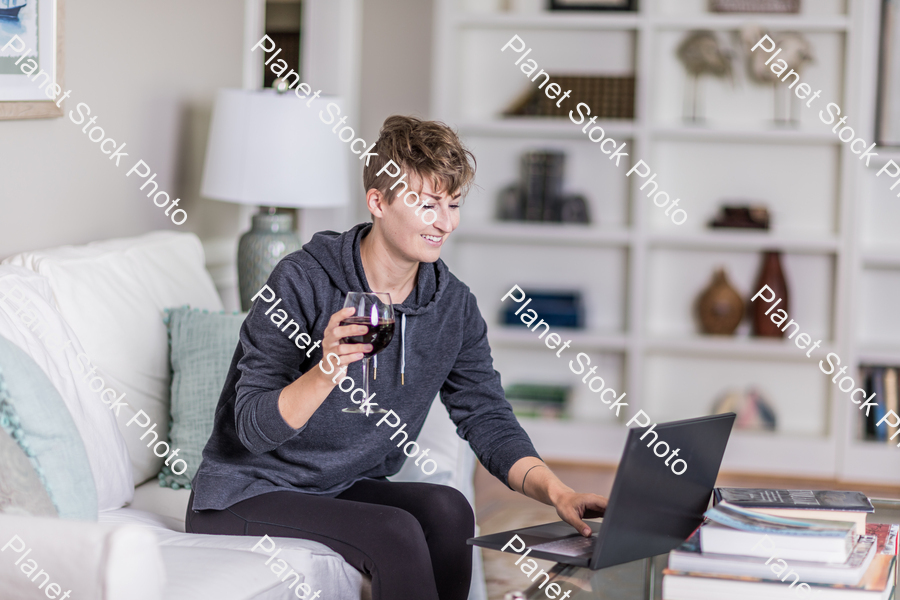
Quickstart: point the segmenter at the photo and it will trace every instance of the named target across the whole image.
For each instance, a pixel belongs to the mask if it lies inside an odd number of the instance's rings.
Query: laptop
[[[541,558],[595,570],[665,553],[679,546],[699,525],[708,506],[735,417],[734,412],[718,415],[657,424],[653,431],[659,435],[654,441],[652,431],[643,441],[639,438],[647,432],[647,427],[630,429],[602,523],[586,521],[594,531],[588,539],[562,521],[468,539],[469,544],[497,550],[515,551],[508,544],[515,534],[530,548],[529,558]],[[683,474],[677,475],[665,463],[666,452],[661,459],[653,451],[653,445],[664,440],[672,450],[680,447],[679,457],[689,465]]]

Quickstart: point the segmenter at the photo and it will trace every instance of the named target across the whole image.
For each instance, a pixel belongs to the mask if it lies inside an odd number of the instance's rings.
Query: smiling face
[[[461,197],[459,190],[451,195],[445,190],[435,190],[433,183],[429,177],[422,178],[411,172],[406,179],[410,181],[410,191],[418,191],[421,201],[416,204],[414,193],[407,195],[402,186],[393,191],[398,192],[388,204],[380,191],[374,188],[367,191],[367,205],[373,217],[373,230],[394,257],[405,262],[420,262],[431,263],[437,261],[444,243],[459,224]],[[429,224],[434,215],[426,212],[430,208],[438,216]]]

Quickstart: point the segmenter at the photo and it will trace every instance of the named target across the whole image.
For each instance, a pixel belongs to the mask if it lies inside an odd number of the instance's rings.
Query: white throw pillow
[[[118,425],[126,441],[134,470],[134,483],[138,484],[156,476],[164,460],[153,453],[156,434],[160,442],[168,439],[170,377],[167,332],[163,319],[163,309],[175,306],[189,305],[195,308],[219,311],[224,308],[206,268],[202,246],[195,234],[173,232],[154,232],[134,238],[120,239],[20,254],[3,262],[26,267],[47,277],[59,310],[82,342],[93,366],[97,366],[107,385],[125,396],[126,407],[118,409]],[[150,417],[146,429],[138,426],[144,419],[125,426],[140,410]],[[142,442],[139,438],[150,429],[154,429]]]
[[[1,265],[0,270],[0,336],[8,339],[30,356],[48,377],[66,404],[85,447],[97,490],[98,507],[101,511],[119,508],[131,500],[133,493],[133,480],[131,464],[125,442],[117,427],[113,414],[101,400],[99,394],[90,390],[86,381],[73,369],[78,355],[84,352],[81,342],[53,305],[52,294],[48,280],[44,277],[20,267]]]

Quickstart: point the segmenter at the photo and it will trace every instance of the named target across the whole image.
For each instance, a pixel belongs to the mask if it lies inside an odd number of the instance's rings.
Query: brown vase
[[[737,291],[728,282],[724,269],[720,268],[714,273],[711,283],[700,295],[697,302],[697,309],[702,332],[707,334],[732,335],[742,319],[744,312],[744,303]]]
[[[751,297],[766,285],[774,292],[774,298],[771,303],[763,301],[763,296],[751,302],[749,310],[751,319],[753,335],[764,337],[783,337],[784,333],[770,318],[779,309],[789,312],[789,302],[787,284],[781,264],[779,252],[768,251],[763,254],[762,266],[755,286],[751,293]],[[773,308],[769,315],[764,314]],[[780,297],[781,303],[777,302]],[[777,306],[773,307],[776,302]]]

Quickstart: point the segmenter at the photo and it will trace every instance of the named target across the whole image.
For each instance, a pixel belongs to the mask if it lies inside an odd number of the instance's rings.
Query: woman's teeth
[[[435,236],[423,235],[421,236],[428,240],[436,243],[441,241],[442,237],[438,236]]]

